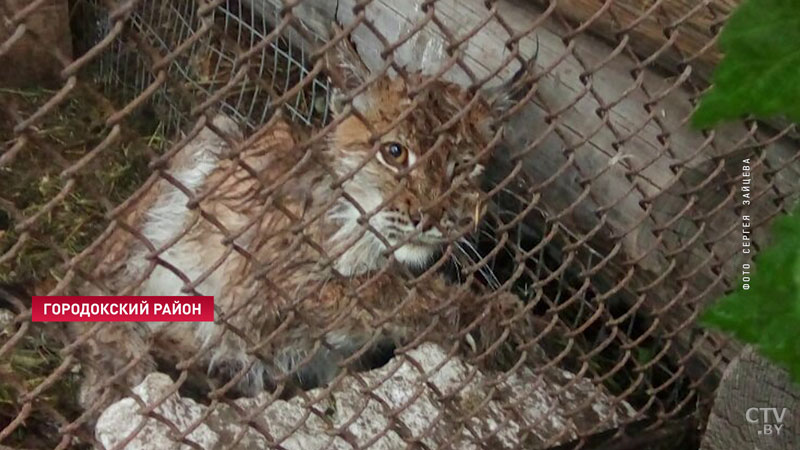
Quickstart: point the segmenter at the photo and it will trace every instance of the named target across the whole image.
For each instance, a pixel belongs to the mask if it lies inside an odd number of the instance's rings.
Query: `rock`
[[[625,402],[616,403],[586,379],[574,380],[574,374],[553,368],[539,376],[524,368],[494,380],[456,357],[449,358],[442,348],[432,344],[426,344],[393,359],[383,368],[344,377],[325,397],[325,389],[316,389],[288,400],[271,400],[268,394],[213,405],[213,409],[176,393],[168,394],[174,383],[166,374],[152,373],[133,390],[148,406],[165,395],[167,399],[155,409],[157,417],[142,417],[135,399],[126,398],[110,406],[100,415],[95,432],[98,441],[108,449],[130,438],[125,449],[188,449],[190,441],[204,448],[267,448],[278,445],[286,450],[347,449],[370,445],[371,450],[406,448],[408,442],[418,441],[428,448],[438,448],[444,444],[458,449],[497,448],[544,448],[577,438],[577,431],[597,426],[599,431],[617,426],[621,420],[634,417],[634,410]],[[184,442],[176,442],[177,433],[189,430]]]

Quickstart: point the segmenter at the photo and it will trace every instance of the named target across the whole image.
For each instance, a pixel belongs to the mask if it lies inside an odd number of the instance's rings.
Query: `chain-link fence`
[[[750,120],[703,132],[690,129],[688,119],[719,55],[713,44],[731,6],[726,2],[452,1],[70,0],[71,50],[52,45],[35,25],[45,10],[66,1],[8,2],[2,3],[0,58],[31,41],[59,71],[53,86],[0,88],[0,183],[0,281],[3,287],[0,357],[0,443],[17,448],[624,448],[696,448],[714,389],[737,346],[695,323],[704,304],[732,288],[751,254],[742,254],[742,187],[753,204],[746,211],[753,251],[765,242],[765,226],[797,197],[798,152],[794,127]],[[215,324],[32,324],[30,295],[215,295]]]

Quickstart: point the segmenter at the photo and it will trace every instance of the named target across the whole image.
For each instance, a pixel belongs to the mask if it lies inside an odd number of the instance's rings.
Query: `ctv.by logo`
[[[754,424],[761,424],[761,428],[756,432],[760,435],[773,435],[780,436],[785,430],[785,426],[783,422],[787,412],[787,408],[757,408],[753,407],[746,410],[745,414],[747,422]]]

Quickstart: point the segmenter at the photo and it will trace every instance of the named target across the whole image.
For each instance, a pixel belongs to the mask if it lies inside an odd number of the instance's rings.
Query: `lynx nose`
[[[420,203],[414,198],[410,196],[401,197],[401,208],[406,214],[411,224],[415,228],[421,228],[421,231],[426,232],[435,227],[441,220],[444,214],[444,209],[441,205],[442,202],[435,202],[425,207],[419,207]]]
[[[409,216],[411,222],[414,228],[419,228],[421,223],[422,225],[421,231],[426,232],[433,228],[435,223],[430,216],[426,215],[419,214],[415,214]]]
[[[409,217],[411,223],[415,228],[419,226],[419,225],[422,220],[422,216],[417,214],[410,214]]]

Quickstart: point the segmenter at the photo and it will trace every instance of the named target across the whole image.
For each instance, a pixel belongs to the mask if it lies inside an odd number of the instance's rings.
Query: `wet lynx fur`
[[[511,84],[495,91],[491,106],[486,93],[474,94],[454,84],[427,80],[419,73],[406,78],[381,76],[348,102],[338,91],[333,97],[334,122],[326,136],[310,140],[277,114],[264,129],[245,141],[232,121],[219,114],[170,159],[170,181],[159,179],[123,220],[136,232],[117,231],[102,250],[104,259],[92,282],[80,288],[80,294],[183,295],[213,295],[216,309],[216,323],[103,323],[90,326],[73,324],[74,336],[82,337],[85,380],[80,399],[86,407],[102,405],[121,394],[114,384],[131,387],[156,368],[156,361],[167,361],[171,367],[199,369],[240,395],[253,395],[265,389],[321,386],[335,377],[346,361],[364,359],[373,348],[406,345],[436,324],[461,322],[471,309],[478,313],[484,305],[469,305],[477,296],[465,285],[449,286],[434,269],[414,280],[407,268],[419,273],[436,261],[449,243],[474,230],[485,210],[486,198],[480,189],[483,167],[490,161],[499,133],[491,123],[511,93]],[[337,47],[328,67],[349,92],[371,79],[348,43]],[[187,191],[200,201],[190,206]]]

